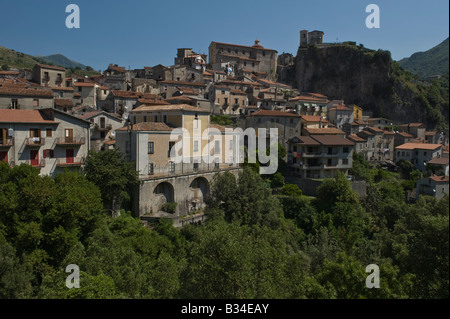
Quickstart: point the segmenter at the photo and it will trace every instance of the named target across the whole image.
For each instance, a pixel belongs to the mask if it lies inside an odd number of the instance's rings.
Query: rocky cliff
[[[389,118],[396,122],[403,123],[423,121],[431,129],[448,118],[448,111],[441,110],[442,104],[434,105],[428,101],[427,96],[431,84],[425,83],[418,83],[419,79],[401,69],[396,62],[391,59],[390,52],[381,50],[376,51],[352,44],[334,44],[326,46],[311,46],[299,48],[295,61],[295,83],[291,83],[302,92],[316,92],[324,94],[333,99],[343,99],[346,104],[356,104],[362,107],[366,111],[373,111],[373,116]],[[446,116],[442,116],[442,112],[446,112]],[[446,105],[448,106],[448,92]]]

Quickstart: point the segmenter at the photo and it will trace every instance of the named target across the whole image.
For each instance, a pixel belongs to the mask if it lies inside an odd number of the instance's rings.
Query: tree
[[[118,214],[124,200],[129,200],[130,196],[131,188],[137,184],[138,174],[135,169],[134,163],[126,161],[123,155],[114,149],[98,152],[90,152],[86,160],[84,171],[87,179],[95,184],[100,190],[105,208],[111,210],[114,214]]]

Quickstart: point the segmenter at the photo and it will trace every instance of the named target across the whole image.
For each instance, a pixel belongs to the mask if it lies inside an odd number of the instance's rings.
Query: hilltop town
[[[202,211],[214,175],[218,172],[230,172],[237,175],[243,165],[235,158],[227,158],[220,148],[236,149],[238,142],[236,134],[228,134],[226,128],[278,128],[278,144],[286,149],[284,177],[292,183],[297,184],[304,194],[314,196],[316,189],[324,179],[336,177],[339,172],[345,174],[358,194],[364,197],[366,185],[350,174],[355,154],[359,154],[369,163],[387,170],[398,171],[398,161],[411,162],[422,174],[409,198],[413,200],[423,194],[441,198],[448,193],[449,149],[448,133],[429,129],[422,123],[404,123],[381,117],[372,117],[363,105],[348,104],[339,96],[328,97],[321,92],[301,91],[280,81],[288,68],[293,65],[292,56],[265,47],[256,39],[253,45],[210,42],[208,55],[196,53],[191,48],[178,48],[172,66],[156,65],[131,70],[116,64],[109,64],[103,74],[87,77],[72,75],[68,77],[64,68],[52,65],[36,64],[32,70],[22,69],[0,71],[0,160],[14,166],[24,163],[39,169],[41,175],[55,176],[67,169],[79,171],[84,165],[89,151],[120,150],[129,161],[133,161],[141,183],[133,197],[133,214],[147,221],[165,217],[174,218],[175,225],[182,226],[185,221],[201,221],[204,217]],[[169,139],[174,128],[185,129],[192,138],[189,162],[176,163],[169,157],[175,143]],[[194,160],[207,143],[196,138],[195,130],[200,127],[217,129],[221,135],[211,154],[214,159],[208,163]],[[328,46],[323,41],[323,32],[301,30],[299,47],[311,45]],[[201,212],[188,220],[181,218],[193,212]],[[175,210],[165,209],[168,203],[177,203]],[[432,174],[428,173],[431,166],[435,167]]]

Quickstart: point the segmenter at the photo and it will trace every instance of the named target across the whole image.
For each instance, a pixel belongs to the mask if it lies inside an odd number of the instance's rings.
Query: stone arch
[[[153,193],[159,197],[162,204],[165,202],[174,202],[175,196],[174,188],[172,184],[168,182],[160,182],[154,189]]]
[[[210,190],[210,185],[208,179],[204,177],[197,177],[190,183],[189,188],[190,193],[189,198],[188,211],[194,211],[200,209],[204,207],[206,198],[209,194]]]

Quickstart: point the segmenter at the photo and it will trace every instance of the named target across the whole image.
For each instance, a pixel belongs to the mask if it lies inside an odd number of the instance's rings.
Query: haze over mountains
[[[42,56],[35,56],[45,61],[47,63],[51,63],[55,65],[61,66],[65,68],[76,68],[78,67],[82,69],[86,69],[86,65],[80,63],[70,59],[61,54],[52,54],[54,55]]]

